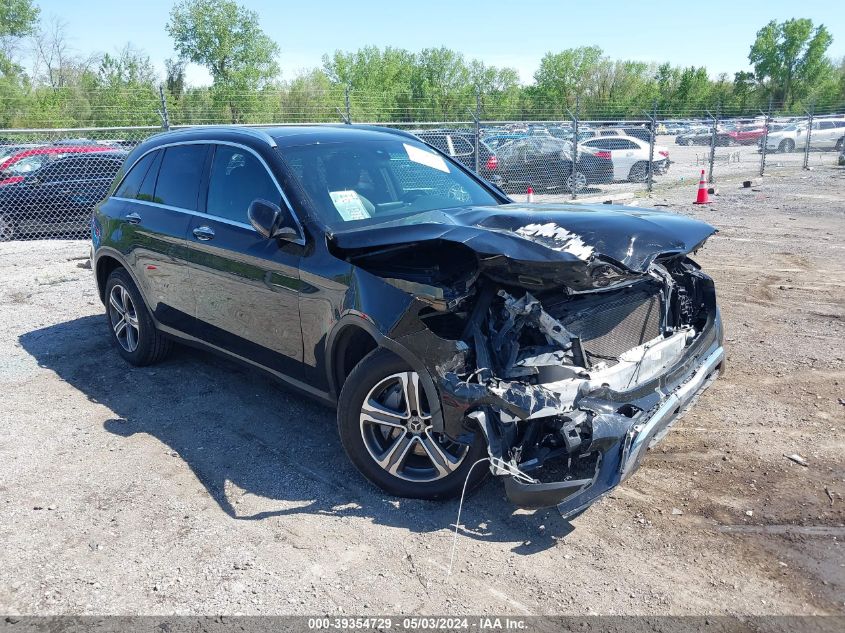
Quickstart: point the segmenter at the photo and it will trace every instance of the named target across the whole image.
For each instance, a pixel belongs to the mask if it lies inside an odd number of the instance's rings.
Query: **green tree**
[[[0,50],[0,72],[4,74],[16,72],[17,70],[12,59],[12,50],[19,39],[31,34],[37,25],[40,11],[38,7],[34,5],[32,0],[0,0],[0,43],[2,43],[2,50]]]
[[[809,94],[814,85],[828,78],[833,70],[831,62],[825,55],[832,41],[832,36],[823,24],[814,28],[812,20],[806,19],[793,19],[780,23],[771,21],[758,31],[755,41],[750,49],[749,60],[754,67],[755,77],[765,85],[767,93],[788,107]]]
[[[229,107],[232,122],[239,122],[245,119],[255,104],[256,91],[266,86],[278,76],[279,68],[276,58],[279,53],[278,45],[261,30],[257,14],[231,0],[184,0],[171,9],[170,20],[165,28],[174,41],[174,47],[181,58],[208,68],[214,82],[213,96],[219,104]]]

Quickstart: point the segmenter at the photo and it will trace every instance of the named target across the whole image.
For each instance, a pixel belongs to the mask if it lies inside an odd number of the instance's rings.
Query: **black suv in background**
[[[141,366],[164,359],[174,340],[221,353],[274,374],[290,386],[337,407],[338,430],[346,454],[363,475],[390,494],[429,499],[447,498],[479,484],[486,472],[502,477],[511,500],[525,507],[560,506],[565,515],[578,511],[631,475],[650,446],[718,373],[724,354],[713,283],[687,256],[716,231],[705,223],[660,211],[601,205],[520,205],[461,165],[406,132],[348,125],[274,128],[200,128],[160,134],[132,150],[106,199],[95,208],[91,222],[93,268],[113,344],[127,362]]]
[[[105,197],[127,154],[122,151],[103,151],[68,155],[45,163],[36,170],[0,181],[0,242],[26,236],[84,235],[88,233],[90,215],[94,205]]]

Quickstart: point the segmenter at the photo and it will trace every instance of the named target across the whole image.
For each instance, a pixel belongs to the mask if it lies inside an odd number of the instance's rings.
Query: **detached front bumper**
[[[681,364],[660,378],[650,393],[643,394],[642,389],[624,405],[616,396],[589,398],[581,402],[595,412],[592,423],[593,435],[590,450],[598,452],[594,475],[588,479],[571,479],[548,483],[524,483],[513,477],[505,478],[505,486],[509,499],[518,507],[533,508],[557,506],[565,518],[575,515],[628,478],[640,465],[648,449],[662,439],[671,427],[717,377],[725,357],[720,334],[714,333],[706,350],[693,351]]]

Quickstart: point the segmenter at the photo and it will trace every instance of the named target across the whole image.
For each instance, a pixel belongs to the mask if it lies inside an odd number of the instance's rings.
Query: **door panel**
[[[299,255],[284,250],[288,248],[298,251],[300,247],[266,239],[258,234],[252,227],[209,216],[193,216],[188,233],[190,276],[196,299],[196,323],[193,335],[210,344],[292,377],[302,376],[302,339],[299,310]]]

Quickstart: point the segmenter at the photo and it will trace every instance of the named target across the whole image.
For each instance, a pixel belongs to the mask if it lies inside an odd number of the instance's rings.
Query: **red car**
[[[88,145],[74,145],[41,147],[20,151],[0,161],[0,186],[20,182],[25,175],[37,170],[48,162],[75,153],[101,152],[113,150],[113,147],[96,144]]]
[[[762,124],[758,126],[753,126],[736,128],[728,131],[725,134],[733,143],[741,145],[752,145],[757,144],[759,140],[764,136],[765,128]]]

